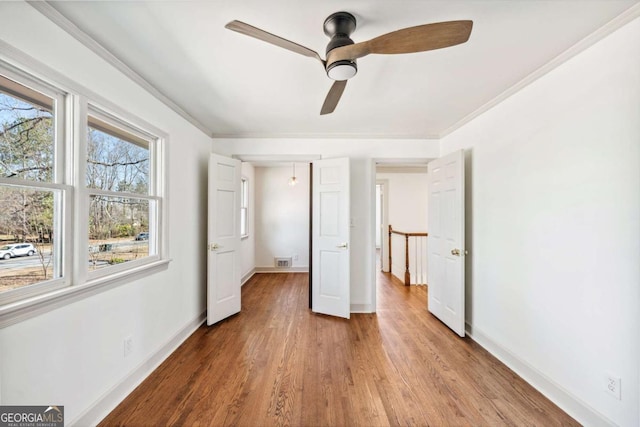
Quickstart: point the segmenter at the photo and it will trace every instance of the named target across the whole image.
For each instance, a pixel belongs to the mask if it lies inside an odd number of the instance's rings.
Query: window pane
[[[247,235],[247,208],[241,208],[240,211],[241,215],[241,219],[240,223],[241,227],[241,236],[243,236]]]
[[[26,101],[28,93],[35,92],[24,87],[25,94],[24,99],[14,93],[23,87],[0,76],[0,176],[7,178],[19,178],[43,182],[51,182],[53,177],[54,151],[54,137],[53,100],[49,99],[49,104],[45,104],[46,97],[40,94],[40,103]],[[12,91],[7,87],[12,83]]]
[[[0,292],[9,290],[60,277],[60,272],[55,272],[55,258],[54,233],[56,197],[60,197],[57,192],[46,190],[38,190],[16,187],[0,186]]]
[[[89,126],[88,131],[88,137],[86,175],[86,184],[88,188],[142,194],[149,195],[149,151],[148,147],[125,140],[101,130]]]
[[[153,207],[153,202],[149,200],[113,197],[108,197],[95,195],[90,197],[89,224],[89,259],[90,263],[89,270],[94,270],[121,263],[143,258],[152,254],[149,244],[151,236],[149,232],[150,217],[150,211]]]
[[[246,179],[242,179],[241,182],[241,206],[246,208],[247,206],[248,208],[248,182]]]

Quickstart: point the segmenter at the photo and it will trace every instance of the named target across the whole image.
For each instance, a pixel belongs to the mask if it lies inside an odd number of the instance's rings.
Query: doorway
[[[421,286],[426,285],[427,269],[426,261],[427,253],[427,243],[426,236],[418,236],[427,232],[427,160],[415,160],[408,162],[396,163],[380,162],[375,163],[375,243],[376,261],[375,266],[376,294],[380,294],[380,285],[379,274],[386,274],[385,282],[389,283],[390,279],[398,285]],[[392,227],[391,235],[388,227]]]
[[[309,306],[315,312],[349,318],[350,308],[349,301],[350,293],[349,289],[350,269],[349,210],[350,162],[349,158],[319,159],[314,158],[303,161],[293,158],[289,162],[273,159],[245,159],[245,167],[250,170],[253,177],[253,190],[254,206],[251,230],[243,251],[244,264],[252,267],[251,272],[243,276],[247,279],[255,273],[268,272],[296,272],[309,273]],[[253,235],[253,244],[248,240]]]

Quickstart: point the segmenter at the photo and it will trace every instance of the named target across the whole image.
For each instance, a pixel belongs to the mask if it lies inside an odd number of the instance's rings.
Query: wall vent
[[[276,268],[290,268],[292,265],[292,258],[290,257],[278,257],[274,258],[274,264]]]

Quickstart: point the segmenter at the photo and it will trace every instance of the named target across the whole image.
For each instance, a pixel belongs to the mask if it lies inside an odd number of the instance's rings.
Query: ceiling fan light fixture
[[[331,64],[327,67],[327,73],[328,77],[334,80],[340,81],[349,79],[356,75],[357,71],[357,66],[355,62],[347,60],[341,60],[335,62]]]

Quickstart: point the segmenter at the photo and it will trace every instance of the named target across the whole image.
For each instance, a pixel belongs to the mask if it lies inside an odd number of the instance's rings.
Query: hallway
[[[472,425],[579,425],[576,422],[470,339],[460,339],[426,311],[426,286],[406,287],[385,273],[379,273],[378,314],[355,314],[348,320],[313,314],[308,308],[308,284],[306,273],[256,274],[243,288],[241,313],[211,327],[202,326],[121,404],[100,425],[291,425],[295,426]]]

